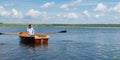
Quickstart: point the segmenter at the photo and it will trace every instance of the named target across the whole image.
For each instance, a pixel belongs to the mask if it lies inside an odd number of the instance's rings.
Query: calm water
[[[50,33],[50,38],[48,44],[36,45],[33,46],[20,43],[19,37],[16,35],[0,35],[0,60],[120,60],[120,28],[35,28],[36,32],[36,33],[41,32],[54,32],[63,30],[67,30],[67,33],[51,34]],[[16,33],[20,31],[26,31],[26,28],[7,28],[2,27],[1,29],[0,27],[0,32],[11,32]]]

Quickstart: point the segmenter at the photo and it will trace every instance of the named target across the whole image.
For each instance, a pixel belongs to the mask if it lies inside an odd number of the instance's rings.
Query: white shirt
[[[27,33],[30,35],[34,35],[34,29],[32,28],[27,28]]]

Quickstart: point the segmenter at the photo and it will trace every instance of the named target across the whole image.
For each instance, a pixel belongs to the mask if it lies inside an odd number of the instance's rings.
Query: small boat
[[[22,43],[31,44],[39,44],[48,43],[49,37],[49,36],[42,35],[38,34],[33,35],[35,36],[30,36],[26,33],[28,32],[19,32],[18,34]]]

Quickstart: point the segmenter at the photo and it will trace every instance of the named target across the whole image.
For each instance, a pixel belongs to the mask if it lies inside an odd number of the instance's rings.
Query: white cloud
[[[68,13],[65,15],[63,16],[66,18],[73,19],[77,19],[78,18],[78,14],[77,14],[73,12],[72,13]]]
[[[68,6],[70,6],[68,4],[64,4],[59,7],[66,10],[69,10]]]
[[[9,16],[10,14],[10,12],[6,11],[3,6],[0,6],[0,15],[3,16]]]
[[[97,14],[97,15],[94,16],[97,18],[99,18],[101,16]]]
[[[44,4],[40,7],[43,8],[47,8],[54,5],[56,3],[54,2],[48,2]]]
[[[41,12],[40,12],[36,10],[33,9],[29,10],[26,14],[26,15],[31,17],[36,18],[40,16]]]
[[[120,12],[120,1],[113,9],[114,11],[119,12]]]
[[[89,12],[87,11],[89,10],[86,10],[82,13],[85,15],[89,17],[91,16]]]
[[[22,13],[14,9],[12,9],[12,14],[13,18],[23,18],[24,17]]]
[[[106,10],[107,7],[105,7],[107,6],[102,3],[99,3],[95,9],[93,10],[96,11],[102,11]]]
[[[71,8],[77,6],[83,1],[81,0],[72,0],[72,2],[68,4],[64,4],[59,7],[66,10],[68,10],[73,9],[71,10],[76,10],[78,8]]]
[[[101,14],[96,14],[95,17],[98,18],[105,16],[103,13]]]
[[[32,9],[30,10],[26,13],[26,16],[29,16],[33,18],[39,18],[40,16],[45,17],[47,16],[47,13],[46,12],[42,12]]]

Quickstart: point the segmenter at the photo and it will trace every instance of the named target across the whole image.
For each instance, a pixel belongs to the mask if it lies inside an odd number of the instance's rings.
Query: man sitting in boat
[[[29,36],[34,36],[34,29],[32,25],[33,24],[29,24],[28,29],[27,27],[27,32]]]

